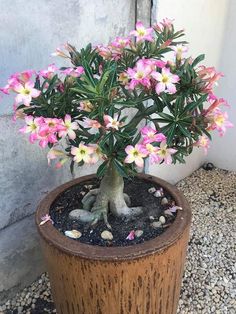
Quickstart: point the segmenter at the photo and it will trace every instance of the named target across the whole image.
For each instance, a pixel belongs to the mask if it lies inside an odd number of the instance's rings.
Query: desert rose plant
[[[150,28],[145,28],[141,22],[137,22],[135,30],[126,38],[118,37],[107,45],[94,46],[90,45],[80,50],[69,44],[57,49],[54,55],[62,57],[71,62],[71,66],[58,69],[53,63],[47,69],[36,72],[32,70],[14,74],[9,78],[8,83],[2,90],[5,94],[16,93],[14,108],[15,112],[14,119],[21,118],[26,122],[19,132],[29,134],[30,143],[38,143],[42,148],[50,147],[47,157],[49,163],[55,159],[57,169],[69,160],[72,170],[74,165],[93,164],[100,162],[96,175],[102,178],[99,189],[91,190],[83,199],[83,208],[74,214],[82,221],[95,223],[102,218],[110,228],[107,217],[109,210],[116,216],[138,215],[143,209],[129,207],[130,203],[129,196],[123,193],[124,182],[123,177],[133,176],[139,168],[143,168],[144,162],[148,157],[152,164],[184,162],[185,157],[191,153],[194,146],[202,147],[207,151],[211,137],[211,132],[215,130],[222,136],[228,127],[233,126],[228,120],[227,113],[222,111],[222,107],[227,106],[227,102],[223,99],[215,96],[213,88],[222,75],[213,68],[198,64],[204,59],[204,54],[195,58],[187,57],[187,43],[179,39],[184,35],[183,30],[175,31],[171,20],[166,19]]]

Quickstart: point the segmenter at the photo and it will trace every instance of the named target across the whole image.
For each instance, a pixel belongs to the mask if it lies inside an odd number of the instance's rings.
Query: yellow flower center
[[[31,126],[32,131],[37,129],[36,123],[35,125],[34,122]]]
[[[139,36],[144,36],[146,32],[145,33],[145,29],[138,29],[137,31]]]
[[[142,79],[144,77],[144,73],[140,71],[136,73],[136,78],[138,79]]]
[[[22,94],[27,95],[31,94],[30,93],[30,90],[27,89],[23,89],[22,92]]]
[[[159,155],[163,157],[166,155],[167,151],[165,148],[162,148],[161,150],[160,148]]]
[[[139,155],[139,153],[136,149],[133,153],[134,158],[135,157],[138,157]]]
[[[169,77],[167,75],[163,75],[162,77],[162,81],[163,83],[167,83],[169,81]]]
[[[215,123],[220,126],[222,126],[224,124],[225,120],[225,118],[221,115],[222,116],[218,116],[215,120]]]

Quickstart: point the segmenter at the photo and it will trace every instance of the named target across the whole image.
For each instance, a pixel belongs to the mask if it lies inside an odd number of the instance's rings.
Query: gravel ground
[[[190,203],[193,213],[193,219],[189,249],[178,312],[180,314],[204,314],[208,313],[221,314],[236,314],[236,259],[235,240],[236,230],[234,220],[236,213],[236,173],[217,169],[211,171],[207,171],[201,168],[188,177],[178,183],[178,187],[183,191]],[[33,314],[56,313],[50,294],[50,286],[47,275],[45,273],[29,287],[25,288],[21,293],[17,294],[15,298],[10,300],[0,308],[0,314]]]

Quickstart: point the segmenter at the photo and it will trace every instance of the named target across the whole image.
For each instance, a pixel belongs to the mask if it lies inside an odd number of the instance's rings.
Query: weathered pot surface
[[[157,237],[141,244],[123,247],[102,247],[85,244],[71,239],[63,235],[49,222],[40,227],[41,217],[49,213],[50,206],[60,194],[74,185],[93,179],[94,175],[85,176],[65,183],[48,194],[41,202],[36,213],[36,223],[42,239],[42,245],[48,268],[52,289],[52,293],[58,312],[63,314],[76,313],[92,314],[99,313],[106,314],[110,313],[115,314],[129,313],[136,314],[175,314],[177,309],[184,263],[188,240],[191,220],[191,212],[184,196],[176,187],[158,178],[149,175],[139,174],[138,177],[162,186],[172,197],[177,205],[184,209],[178,211],[175,221],[164,233]]]

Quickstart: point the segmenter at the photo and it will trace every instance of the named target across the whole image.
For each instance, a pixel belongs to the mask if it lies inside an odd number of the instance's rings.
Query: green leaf
[[[98,168],[97,171],[97,175],[98,177],[102,177],[105,173],[107,169],[108,160],[104,161]]]
[[[174,119],[174,117],[168,114],[161,112],[163,113],[158,112],[158,115],[162,118],[163,118],[167,121],[172,122]]]
[[[179,123],[178,122],[178,127],[182,134],[187,137],[190,138],[192,138],[192,136],[190,132]]]
[[[125,168],[117,159],[113,159],[113,161],[112,161],[116,169],[121,176],[124,177],[128,178],[128,176],[125,170]]]
[[[202,54],[200,55],[195,59],[191,65],[193,68],[199,63],[205,59],[205,54]]]
[[[175,123],[173,123],[169,124],[168,126],[165,126],[169,128],[167,129],[166,127],[166,131],[164,133],[167,137],[167,145],[173,144],[172,143],[172,141],[175,135],[176,125]],[[164,126],[163,130],[165,128]]]

